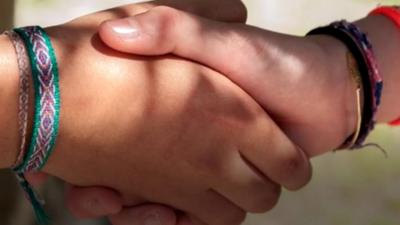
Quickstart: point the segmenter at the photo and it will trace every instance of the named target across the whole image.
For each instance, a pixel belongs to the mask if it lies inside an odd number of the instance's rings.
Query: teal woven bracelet
[[[44,167],[54,149],[58,133],[59,127],[60,102],[59,79],[58,67],[54,51],[50,39],[44,30],[40,27],[36,26],[19,28],[14,30],[22,39],[26,47],[30,59],[35,95],[35,107],[34,124],[32,133],[32,137],[30,141],[29,148],[20,165],[18,165],[13,169],[18,175],[19,181],[27,195],[33,206],[39,223],[44,225],[48,223],[47,215],[46,215],[41,202],[24,176],[25,172],[39,171]]]

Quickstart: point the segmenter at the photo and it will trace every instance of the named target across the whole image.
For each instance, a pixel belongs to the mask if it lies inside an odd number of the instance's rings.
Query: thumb
[[[352,92],[348,88],[352,81],[348,77],[346,70],[342,73],[341,67],[336,68],[331,62],[332,57],[339,60],[339,65],[345,65],[344,47],[327,37],[305,38],[281,34],[242,24],[218,22],[166,7],[156,7],[144,13],[133,17],[103,23],[99,31],[102,39],[108,46],[122,52],[143,55],[162,55],[171,53],[184,58],[190,59],[207,66],[225,75],[249,94],[275,119],[290,137],[310,155],[316,155],[337,147],[348,137],[347,126],[354,123],[347,120],[348,105],[353,105]],[[314,140],[315,134],[319,134],[321,138],[318,142]],[[331,124],[335,124],[335,129],[327,129]],[[315,123],[315,118],[319,118],[319,124]],[[322,46],[334,46],[327,49]]]
[[[108,46],[116,50],[127,53],[152,56],[157,55],[172,54],[201,63],[225,75],[232,81],[246,91],[257,101],[262,105],[268,104],[270,110],[274,102],[281,103],[282,99],[278,98],[287,94],[277,96],[272,93],[267,95],[266,90],[275,90],[280,86],[297,81],[295,76],[276,76],[280,74],[301,74],[306,68],[301,59],[308,57],[308,52],[312,52],[316,48],[310,45],[309,41],[295,36],[285,35],[238,23],[227,23],[211,20],[169,7],[161,6],[132,17],[104,22],[99,29],[99,35]]]
[[[100,28],[99,33],[103,41],[109,46],[114,49],[122,52],[143,55],[162,55],[171,53],[182,57],[196,61],[214,69],[224,74],[244,88],[250,81],[248,75],[242,83],[243,74],[260,74],[260,70],[264,70],[266,62],[265,56],[267,47],[269,47],[265,44],[274,40],[270,36],[267,42],[265,36],[267,31],[241,24],[227,23],[215,21],[200,17],[175,9],[163,6],[159,6],[152,9],[145,13],[123,19],[108,21],[102,24]],[[262,77],[252,76],[251,80],[259,82]]]
[[[99,31],[102,40],[110,47],[121,52],[143,55],[157,55],[172,54],[201,63],[223,74],[243,89],[271,113],[280,115],[285,109],[281,109],[282,102],[290,102],[286,99],[287,93],[281,87],[296,83],[297,76],[283,76],[279,74],[300,74],[303,67],[296,55],[296,50],[303,51],[308,45],[297,44],[299,38],[287,35],[283,35],[243,24],[218,22],[175,9],[161,6],[153,8],[145,13],[124,19],[109,21],[102,24]]]

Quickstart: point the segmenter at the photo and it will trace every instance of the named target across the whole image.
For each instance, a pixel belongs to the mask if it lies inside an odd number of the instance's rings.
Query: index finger
[[[127,5],[121,8],[116,9],[123,9],[128,14],[125,16],[132,16],[138,14],[143,13],[157,6],[167,6],[184,11],[188,12],[207,18],[220,21],[227,22],[238,22],[242,23],[246,22],[247,18],[247,11],[246,7],[241,0],[220,0],[216,1],[212,0],[159,0],[153,1]]]

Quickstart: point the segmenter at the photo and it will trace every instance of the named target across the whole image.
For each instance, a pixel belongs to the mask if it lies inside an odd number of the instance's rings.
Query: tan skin
[[[202,63],[222,72],[257,99],[289,135],[294,140],[310,155],[317,155],[335,148],[354,131],[355,121],[354,83],[349,77],[346,66],[346,48],[337,40],[324,36],[304,38],[279,34],[251,27],[214,22],[168,8],[159,8],[133,18],[103,24],[100,30],[102,38],[109,46],[121,51],[135,54],[154,55],[173,53]],[[378,121],[387,122],[398,118],[400,114],[397,96],[399,95],[399,68],[396,64],[400,50],[400,33],[395,25],[385,17],[375,15],[356,22],[369,36],[375,48],[377,60],[385,81],[385,87],[383,95],[383,103],[378,114]],[[115,32],[113,28],[128,25],[138,25],[134,39],[125,33],[122,35]],[[214,52],[205,52],[201,49],[208,49]],[[230,55],[228,60],[223,56]]]
[[[355,131],[355,84],[351,79],[346,66],[346,48],[341,42],[326,36],[297,37],[273,32],[241,24],[231,24],[218,22],[206,19],[170,8],[160,7],[128,19],[105,23],[99,30],[104,41],[114,48],[124,52],[147,55],[159,55],[171,53],[200,62],[222,72],[256,99],[294,141],[298,144],[311,156],[320,154],[338,147]],[[395,66],[400,46],[398,29],[391,21],[381,16],[372,16],[356,22],[368,34],[375,48],[377,60],[386,85],[383,93],[382,106],[378,113],[378,121],[387,122],[396,119],[400,113],[399,107],[396,103],[399,92],[397,86],[400,80],[397,75],[399,68]],[[113,31],[113,27],[128,25],[135,25],[135,37],[130,37],[126,32],[122,35]],[[224,55],[230,55],[229,60],[224,60]],[[205,52],[200,49],[209,49],[211,52]]]
[[[131,206],[148,202],[157,202],[184,211],[190,220],[198,224],[220,225],[227,224],[241,224],[246,212],[263,212],[275,205],[282,185],[290,189],[301,188],[310,179],[310,165],[303,152],[284,135],[256,102],[242,90],[224,76],[203,66],[173,57],[153,58],[141,58],[115,52],[104,46],[96,34],[101,21],[118,18],[119,8],[83,17],[63,25],[46,29],[53,41],[59,62],[62,105],[60,131],[55,150],[44,171],[75,185],[84,186],[105,186],[120,192],[124,205]],[[6,57],[1,63],[2,72],[2,84],[6,84],[1,100],[10,104],[12,109],[16,109],[17,89],[16,63]],[[0,126],[6,125],[13,129],[1,135],[3,144],[11,149],[17,149],[18,137],[16,130],[16,111],[7,111]],[[2,167],[9,167],[15,159],[16,152],[9,151],[2,163]],[[0,44],[8,55],[12,55],[12,47],[3,36]],[[143,8],[130,6],[123,8],[131,13],[140,12]]]
[[[392,106],[395,102],[396,90],[396,68],[392,68],[393,62],[391,62],[396,54],[397,45],[392,45],[388,50],[382,43],[388,42],[387,38],[383,39],[379,32],[372,32],[375,30],[385,30],[385,33],[391,33],[390,37],[394,39],[393,43],[397,43],[394,41],[399,34],[391,22],[384,18],[380,17],[375,17],[360,21],[359,24],[365,30],[370,30],[371,36],[377,51],[377,55],[379,63],[386,81],[389,81],[383,97],[384,103],[379,115],[379,120],[385,122],[394,119],[398,114],[398,110]],[[167,33],[160,33],[153,36],[164,38],[158,44],[160,45],[155,45],[153,40],[146,40],[131,44],[133,43],[116,42],[112,40],[113,36],[118,39],[118,36],[114,34],[109,34],[111,39],[106,36],[104,40],[110,44],[113,47],[120,50],[134,53],[151,54],[158,54],[159,51],[163,52],[168,50],[168,44],[180,46],[178,49],[186,49],[186,51],[176,51],[175,53],[182,56],[191,58],[198,61],[206,63],[215,68],[221,71],[231,69],[228,67],[224,67],[217,63],[224,63],[218,60],[218,57],[212,58],[207,58],[209,55],[193,55],[192,45],[185,45],[185,42],[179,42],[180,38],[179,35],[185,34],[184,31],[191,33],[190,26],[178,26],[182,31],[175,30],[169,31],[166,29]],[[339,82],[349,83],[348,92],[344,89],[340,92],[347,96],[343,99],[352,100],[353,90],[354,88],[347,78],[347,76],[340,76],[342,75],[346,75],[346,70],[344,61],[345,49],[340,43],[330,38],[320,37],[310,39],[314,43],[314,46],[320,56],[327,55],[321,58],[331,60],[335,58],[339,62],[333,71],[330,68],[331,76],[337,77]],[[338,114],[341,115],[347,115],[348,119],[341,119],[343,126],[342,132],[337,133],[342,135],[338,140],[342,140],[343,136],[350,134],[353,129],[354,121],[353,102],[340,102],[339,100],[340,105],[339,109],[347,109],[344,114]],[[270,43],[278,35],[267,32],[257,32],[249,32],[255,34],[252,36],[263,35]],[[230,45],[224,45],[220,43],[219,45],[214,45],[215,48],[226,51],[234,51],[238,48],[229,49]],[[152,26],[155,26],[157,19],[151,19],[148,15],[141,18],[144,24],[146,21],[152,21]],[[212,27],[216,25],[208,23],[210,22],[200,20],[199,24],[204,23],[204,26]],[[295,44],[297,38],[287,37],[280,38],[279,40],[292,39]],[[160,12],[157,13],[165,16],[166,13],[170,13],[173,17],[176,12]],[[310,70],[315,74],[325,74],[317,70]],[[239,55],[244,53],[242,51],[231,55],[241,56]],[[318,50],[319,46],[325,49],[322,53]],[[222,35],[228,38],[230,38],[223,30]],[[196,46],[201,46],[203,42],[198,42]],[[278,70],[282,74],[289,74],[286,72]],[[313,151],[315,154],[323,150],[319,147],[320,151]],[[302,60],[307,59],[307,57],[300,57]],[[226,26],[229,29],[238,28]],[[243,32],[242,27],[237,31]],[[266,79],[270,82],[274,79]],[[277,45],[285,46],[283,43]],[[283,59],[288,58],[281,55]],[[288,116],[288,118],[293,118],[293,114],[292,116]],[[293,76],[295,73],[288,73]],[[300,38],[298,42],[303,42]],[[335,137],[335,135],[331,136],[326,137]],[[188,18],[189,22],[192,18]],[[167,46],[167,50],[165,50],[165,46]],[[246,54],[250,54],[248,50]],[[219,28],[222,25],[218,24]],[[385,42],[380,41],[385,39]],[[271,67],[269,67],[270,71],[271,74]],[[246,86],[246,83],[241,85]],[[283,60],[282,61],[287,62],[287,60]],[[263,94],[263,96],[269,96],[267,95]],[[147,45],[149,47],[143,47]],[[252,62],[254,63],[254,57]],[[290,135],[296,135],[294,133]],[[174,40],[177,41],[175,44]],[[303,113],[302,115],[307,115]]]

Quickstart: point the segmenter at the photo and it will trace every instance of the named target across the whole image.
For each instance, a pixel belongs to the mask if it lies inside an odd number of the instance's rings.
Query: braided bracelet
[[[55,54],[49,38],[45,31],[41,28],[36,26],[15,29],[15,32],[19,34],[24,41],[28,51],[32,68],[33,81],[35,90],[35,107],[34,124],[32,138],[28,151],[23,163],[15,169],[18,172],[23,173],[31,171],[40,171],[46,163],[54,148],[56,139],[58,134],[60,105],[59,80],[59,74]]]
[[[23,41],[19,35],[13,31],[6,31],[5,33],[9,38],[14,46],[17,57],[18,66],[19,72],[19,109],[18,116],[19,132],[21,139],[20,147],[18,156],[16,161],[13,166],[15,168],[21,164],[26,153],[26,139],[28,123],[28,118],[29,96],[29,78],[31,75],[31,69],[28,54]]]
[[[24,190],[34,209],[38,222],[43,225],[48,224],[48,219],[43,207],[43,203],[38,197],[27,180],[24,175],[26,172],[39,171],[43,168],[53,151],[58,133],[59,123],[60,100],[59,81],[59,73],[54,50],[51,44],[50,39],[46,33],[40,26],[29,27],[14,29],[15,34],[18,35],[23,42],[27,50],[30,62],[35,94],[35,111],[32,135],[29,145],[28,151],[23,151],[22,161],[17,164],[13,169],[16,173],[20,184]]]
[[[371,43],[366,35],[354,24],[343,21],[339,21],[325,27],[321,27],[311,31],[306,35],[329,35],[339,40],[345,44],[352,54],[357,63],[362,79],[362,86],[364,90],[364,104],[362,116],[361,128],[357,138],[353,146],[349,148],[354,149],[361,148],[368,135],[374,128],[376,121],[376,116],[378,108],[380,104],[383,86],[383,82],[378,69]],[[345,146],[349,142],[355,134],[346,141]]]
[[[14,47],[16,53],[18,65],[19,75],[19,109],[18,116],[19,132],[21,140],[20,144],[19,153],[16,161],[13,166],[14,169],[21,165],[26,154],[26,144],[28,121],[29,95],[29,91],[30,87],[29,82],[29,78],[31,75],[31,67],[28,54],[23,41],[17,33],[13,31],[6,31],[4,34],[8,36],[10,40]],[[20,185],[24,191],[27,198],[31,203],[34,209],[36,217],[40,224],[46,224],[48,220],[42,206],[42,202],[32,187],[25,178],[24,174],[20,173],[15,173],[16,177]]]

